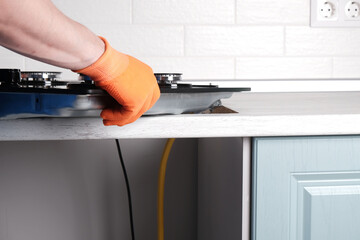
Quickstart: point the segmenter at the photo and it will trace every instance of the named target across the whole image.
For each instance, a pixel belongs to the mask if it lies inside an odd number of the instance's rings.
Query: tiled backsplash
[[[224,78],[255,79],[294,78],[339,78],[343,77],[360,78],[360,28],[309,28],[309,0],[193,0],[96,0],[86,1],[54,0],[55,4],[67,15],[85,25],[99,35],[106,37],[113,46],[118,50],[137,57],[152,66],[155,72],[182,72],[185,78],[205,79],[210,78],[217,79]],[[0,49],[0,67],[17,67],[28,70],[59,69],[23,57],[4,49]],[[75,74],[68,70],[64,72],[64,78],[74,78]]]

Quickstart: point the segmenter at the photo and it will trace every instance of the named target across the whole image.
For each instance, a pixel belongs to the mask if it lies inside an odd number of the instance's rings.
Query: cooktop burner
[[[97,88],[92,80],[87,76],[80,74],[77,80],[66,81],[61,79],[61,72],[21,71],[18,69],[0,69],[0,100],[2,104],[0,106],[0,118],[6,119],[36,117],[72,117],[99,116],[100,111],[105,107],[117,103],[104,90]],[[234,92],[249,91],[251,88],[220,88],[215,85],[196,85],[189,83],[182,83],[182,73],[155,73],[156,78],[161,92],[161,96],[157,103],[143,115],[176,114],[193,112],[197,113],[210,108],[215,105],[219,105],[220,99],[230,97]]]

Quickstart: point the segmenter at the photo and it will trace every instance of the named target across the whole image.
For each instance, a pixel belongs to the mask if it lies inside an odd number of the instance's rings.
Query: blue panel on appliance
[[[0,93],[0,117],[4,117],[11,114],[35,114],[50,115],[54,115],[58,114],[59,109],[69,107],[73,107],[75,101],[78,95],[51,94],[35,93]]]

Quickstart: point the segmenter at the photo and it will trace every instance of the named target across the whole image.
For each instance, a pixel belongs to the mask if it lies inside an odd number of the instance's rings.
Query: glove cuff
[[[104,81],[108,81],[113,79],[122,74],[127,68],[129,64],[129,55],[123,54],[112,48],[108,42],[105,38],[98,36],[104,42],[105,46],[105,52],[101,55],[99,59],[89,66],[82,69],[72,71],[83,74],[89,76],[93,81],[97,82]]]

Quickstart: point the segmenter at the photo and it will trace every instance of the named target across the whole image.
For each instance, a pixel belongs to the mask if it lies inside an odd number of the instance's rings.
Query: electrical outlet
[[[310,26],[315,27],[360,27],[360,0],[311,0],[310,25]]]
[[[347,18],[346,20],[360,20],[360,12],[359,14],[360,8],[360,3],[359,3],[355,1],[348,1],[345,6],[345,7],[344,11]]]
[[[318,1],[317,12],[319,22],[320,21],[333,21],[337,20],[338,16],[338,3],[335,1],[327,0],[323,0],[325,1]]]

